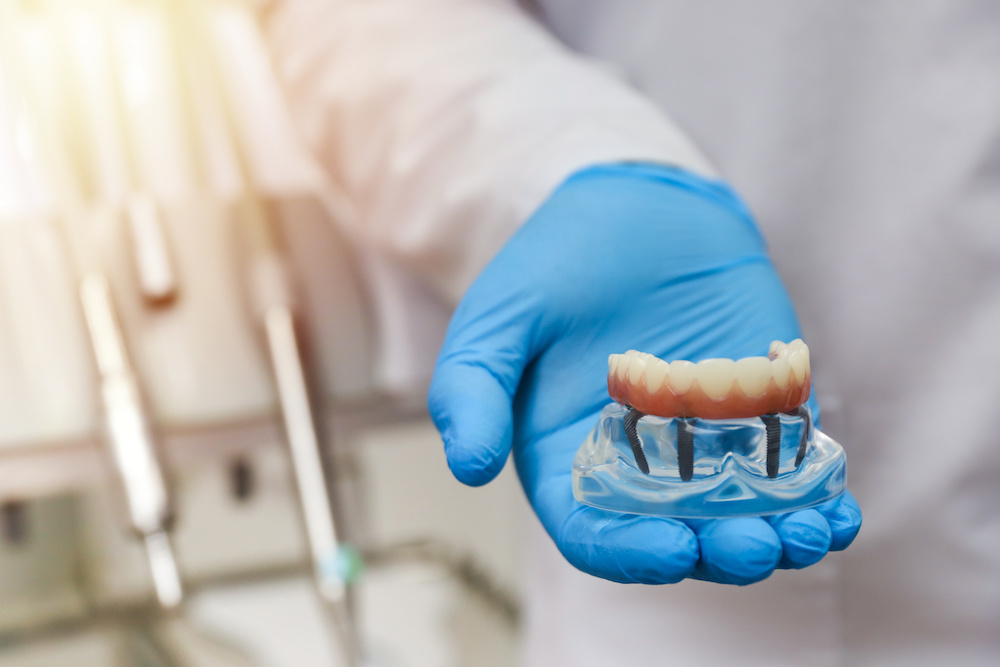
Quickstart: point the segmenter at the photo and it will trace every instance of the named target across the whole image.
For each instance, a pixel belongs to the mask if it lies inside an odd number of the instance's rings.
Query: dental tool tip
[[[158,603],[165,610],[172,610],[177,608],[183,600],[183,591],[178,566],[170,539],[166,531],[161,530],[144,535],[144,540],[151,571],[154,587]]]

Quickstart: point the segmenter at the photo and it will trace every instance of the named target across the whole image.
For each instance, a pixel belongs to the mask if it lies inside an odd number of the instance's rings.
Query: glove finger
[[[832,529],[824,516],[813,508],[782,515],[767,517],[765,519],[775,531],[781,541],[782,556],[777,567],[783,569],[800,569],[816,563],[824,557],[830,548],[832,540]]]
[[[664,584],[677,582],[691,575],[698,560],[698,541],[693,531],[683,523],[670,519],[615,513],[580,505],[567,518],[556,540],[561,552],[568,561],[583,572],[618,583]]]
[[[470,364],[452,364],[436,372],[428,400],[431,416],[442,436],[448,465],[458,480],[472,486],[479,486],[492,480],[503,468],[510,452],[511,444],[511,403],[507,392],[486,369]]]
[[[464,483],[475,486],[489,482],[502,470],[510,452],[512,432],[512,398],[532,353],[532,336],[538,317],[537,298],[509,289],[486,272],[468,292],[454,315],[439,357],[428,395],[428,407],[432,418],[442,436],[449,466],[456,477]]]
[[[694,528],[698,538],[700,553],[700,560],[694,574],[695,578],[724,584],[747,585],[767,578],[777,566],[782,556],[782,543],[774,529],[762,518],[733,518],[687,523]]]
[[[832,532],[831,551],[838,551],[846,549],[853,541],[859,532],[863,520],[861,510],[853,496],[848,490],[839,496],[814,508],[827,520]]]

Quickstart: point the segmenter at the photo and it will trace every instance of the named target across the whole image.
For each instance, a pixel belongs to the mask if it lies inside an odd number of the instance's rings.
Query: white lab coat
[[[357,212],[345,225],[368,262],[382,316],[387,383],[425,383],[446,311],[511,232],[565,175],[589,163],[625,159],[659,160],[711,174],[697,144],[754,209],[799,309],[813,356],[816,388],[825,406],[825,429],[846,444],[851,486],[865,513],[865,526],[854,547],[802,572],[778,572],[766,582],[742,589],[691,582],[662,587],[620,586],[581,575],[564,562],[539,529],[528,582],[528,665],[720,665],[981,666],[1000,664],[1000,449],[995,426],[1000,387],[1000,16],[989,2],[675,2],[664,0],[541,0],[537,14],[569,47],[617,67],[620,77],[603,64],[570,53],[511,4],[486,0],[292,0],[272,11],[269,35],[301,129]],[[423,311],[423,340],[400,326]],[[440,323],[427,325],[430,302]]]

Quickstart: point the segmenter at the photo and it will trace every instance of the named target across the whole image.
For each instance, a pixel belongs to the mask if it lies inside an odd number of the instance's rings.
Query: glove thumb
[[[529,359],[529,345],[532,317],[530,300],[513,296],[497,300],[481,279],[468,293],[454,316],[437,364],[428,397],[430,415],[442,436],[448,464],[457,479],[467,485],[478,486],[494,479],[503,468],[511,450],[513,426],[512,399]]]

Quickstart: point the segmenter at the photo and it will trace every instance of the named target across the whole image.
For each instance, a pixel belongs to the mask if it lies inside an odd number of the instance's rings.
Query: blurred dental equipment
[[[267,207],[253,185],[253,176],[232,129],[234,122],[225,94],[219,94],[225,83],[214,70],[216,55],[204,49],[201,25],[211,19],[193,8],[171,18],[174,29],[196,37],[176,44],[183,63],[179,69],[188,77],[193,94],[225,121],[219,127],[238,170],[241,195],[237,208],[245,258],[245,272],[252,315],[259,321],[265,339],[291,455],[318,589],[350,654],[355,650],[347,605],[347,582],[357,568],[351,550],[339,546],[317,429],[294,321],[290,279]],[[57,198],[68,209],[61,214],[81,268],[80,295],[100,378],[108,442],[126,492],[131,521],[145,542],[159,603],[171,609],[182,601],[180,577],[167,530],[171,514],[167,484],[156,454],[151,421],[143,402],[138,377],[130,362],[108,282],[84,250],[93,242],[80,231],[94,226],[80,219],[79,188],[60,181]],[[69,35],[68,44],[84,44],[88,52],[77,52],[75,73],[91,109],[101,110],[88,116],[103,146],[120,147],[127,198],[127,217],[134,247],[140,293],[154,306],[165,307],[178,292],[155,202],[146,190],[136,185],[140,180],[129,136],[148,134],[127,130],[140,124],[127,101],[130,90],[160,80],[141,68],[145,60],[127,49],[132,42],[123,38],[124,48],[114,59],[101,48],[107,30],[99,21],[85,26],[85,37]],[[107,82],[117,80],[146,82],[123,85],[121,93],[107,89]],[[112,66],[102,67],[113,61],[123,64],[127,74],[116,77]],[[68,182],[69,169],[59,166],[48,169]],[[51,163],[61,160],[57,150],[47,150]],[[125,97],[117,106],[106,101]],[[38,118],[36,128],[47,126]],[[3,41],[15,45],[13,36]],[[118,127],[126,130],[115,137]]]
[[[103,41],[112,46],[101,55],[107,68],[109,85],[104,98],[110,102],[97,120],[106,126],[109,134],[119,127],[121,139],[119,148],[127,189],[125,211],[139,291],[150,305],[168,304],[177,295],[177,282],[158,205],[140,165],[138,153],[144,142],[155,145],[145,148],[148,155],[162,154],[163,149],[155,144],[170,140],[169,128],[178,124],[162,122],[162,115],[173,107],[154,88],[165,85],[172,77],[168,51],[142,43],[140,30],[123,31],[116,37],[108,35],[106,26],[101,26]]]
[[[348,664],[354,664],[358,654],[358,642],[351,619],[348,586],[357,568],[356,557],[351,549],[340,544],[317,423],[313,410],[315,400],[311,394],[298,341],[300,336],[295,317],[292,278],[283,257],[275,222],[263,197],[256,188],[254,176],[236,129],[237,123],[225,85],[239,76],[238,72],[224,70],[225,54],[211,51],[212,40],[206,35],[205,26],[212,24],[200,7],[191,1],[179,4],[186,10],[174,16],[172,23],[178,48],[181,52],[192,93],[204,106],[216,106],[210,116],[223,119],[219,129],[237,167],[242,196],[238,204],[239,225],[242,235],[244,268],[252,311],[263,332],[278,393],[281,413],[294,471],[311,557],[313,573],[320,596],[328,609]]]
[[[151,423],[139,379],[128,353],[107,278],[102,274],[93,251],[94,240],[88,236],[96,226],[91,216],[103,214],[100,210],[88,210],[59,150],[45,133],[52,121],[43,117],[34,93],[27,84],[18,81],[18,72],[22,71],[16,49],[17,39],[11,30],[13,14],[5,3],[0,18],[0,39],[3,43],[0,64],[7,74],[7,83],[22,103],[22,127],[34,130],[41,151],[32,167],[47,172],[58,205],[56,214],[64,229],[65,241],[77,275],[78,291],[98,377],[105,437],[121,482],[131,526],[144,541],[157,600],[164,609],[176,608],[184,598],[181,579],[169,534],[169,526],[172,516],[170,494],[158,454]]]
[[[132,525],[142,538],[147,552],[157,598],[162,607],[169,609],[177,607],[183,599],[181,580],[168,531],[172,514],[169,494],[163,470],[158,458],[150,418],[143,401],[137,377],[127,354],[107,279],[97,271],[84,274],[80,282],[81,300],[101,380],[101,387],[107,440],[122,481]]]
[[[221,120],[213,130],[238,170],[238,200],[235,206],[243,239],[246,283],[252,315],[261,324],[288,441],[320,598],[328,605],[350,665],[355,645],[347,607],[347,583],[359,570],[353,550],[340,547],[293,313],[292,289],[275,228],[232,128],[233,117],[214,68],[216,55],[199,45],[210,40],[200,33],[213,17],[196,8],[163,8],[172,28],[197,37],[170,45],[169,29],[158,35],[140,15],[107,13],[107,3],[95,3],[99,11],[45,9],[47,19],[57,27],[66,51],[48,54],[58,75],[20,76],[40,65],[18,51],[22,40],[13,30],[16,4],[4,2],[1,33],[3,71],[15,98],[21,101],[19,131],[30,132],[44,149],[33,166],[50,181],[67,247],[78,274],[79,296],[100,384],[106,439],[122,484],[132,527],[142,536],[159,605],[170,610],[184,599],[181,578],[169,535],[172,512],[169,488],[158,454],[141,383],[128,351],[110,284],[101,269],[96,237],[108,224],[87,217],[115,215],[106,208],[87,205],[88,193],[77,165],[87,159],[79,154],[69,158],[58,140],[68,131],[96,157],[103,184],[90,185],[122,196],[139,292],[149,307],[170,307],[179,293],[154,189],[145,183],[154,172],[149,163],[193,137],[182,137],[185,121],[192,127],[198,118],[181,119],[180,105],[157,87],[188,84],[203,108],[187,110],[197,115],[207,105],[214,118]],[[68,76],[84,110],[78,121],[52,111],[66,107],[39,103],[46,94],[61,96],[65,93],[37,88]],[[175,46],[180,63],[169,63],[170,47]],[[131,21],[131,32],[111,20]],[[188,79],[179,83],[173,77],[182,72]]]
[[[515,631],[514,572],[495,582],[496,569],[515,562],[514,523],[500,497],[518,501],[513,480],[502,496],[465,496],[440,464],[437,438],[425,416],[423,396],[379,383],[369,297],[340,221],[350,215],[300,144],[253,7],[230,1],[0,0],[0,522],[11,540],[0,540],[0,663],[20,647],[40,648],[72,627],[87,633],[110,627],[171,653],[199,637],[217,646],[232,627],[216,601],[231,598],[248,628],[235,644],[262,665],[359,665],[376,655],[381,665],[498,665],[496,647],[460,639],[449,618],[460,610],[464,629],[480,610],[506,634]],[[245,591],[274,586],[301,592],[305,614],[277,596],[258,607],[242,602]],[[248,661],[190,662],[179,654],[152,664],[243,665]],[[256,650],[265,644],[292,662],[272,661]],[[472,554],[462,541],[472,532],[485,537]],[[152,271],[142,269],[146,246],[153,248]],[[153,223],[136,231],[136,211]],[[69,664],[112,664],[82,658]],[[310,628],[312,644],[297,639]]]

